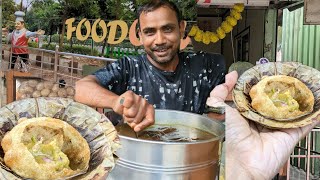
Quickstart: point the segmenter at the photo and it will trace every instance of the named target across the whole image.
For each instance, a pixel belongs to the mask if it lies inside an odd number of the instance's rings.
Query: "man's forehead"
[[[141,29],[148,28],[152,28],[170,26],[174,26],[178,25],[178,20],[174,11],[171,9],[167,7],[163,7],[165,8],[171,11],[172,11],[172,14],[166,13],[164,14],[166,15],[158,15],[150,14],[161,8],[159,8],[156,10],[148,12],[142,12],[140,15],[139,19],[140,27]],[[163,8],[162,10],[164,10]],[[159,14],[159,11],[158,12]]]
[[[139,20],[144,19],[144,20],[149,18],[147,17],[153,16],[155,12],[156,13],[164,14],[172,18],[173,18],[173,17],[177,19],[179,18],[175,16],[177,16],[174,10],[166,6],[162,6],[158,8],[151,11],[145,11],[141,12],[141,14],[139,16]],[[164,12],[165,11],[167,12]]]
[[[141,28],[142,30],[147,29],[155,29],[157,28],[170,27],[168,26],[173,27],[178,25],[175,23],[164,23],[162,24],[154,24],[156,25],[150,24],[146,24],[143,26],[141,26]]]

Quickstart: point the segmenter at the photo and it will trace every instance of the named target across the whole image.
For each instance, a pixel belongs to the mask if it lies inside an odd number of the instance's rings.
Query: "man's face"
[[[19,21],[17,22],[15,22],[15,28],[18,30],[20,30],[24,28],[24,23],[23,23]]]
[[[183,26],[183,22],[179,24],[175,13],[173,10],[167,7],[162,7],[150,12],[142,12],[139,18],[140,28],[139,34],[140,36],[140,40],[144,47],[149,59],[151,58],[152,60],[160,65],[164,64],[168,64],[174,60],[178,60],[178,52],[180,45],[180,38],[183,32],[184,27]]]

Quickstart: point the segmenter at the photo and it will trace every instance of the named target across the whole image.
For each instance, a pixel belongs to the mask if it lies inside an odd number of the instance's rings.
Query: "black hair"
[[[138,27],[140,27],[139,18],[141,14],[141,13],[145,12],[145,13],[154,11],[155,10],[161,7],[168,7],[174,11],[176,15],[179,24],[181,22],[182,18],[181,13],[175,3],[172,2],[168,0],[150,0],[148,1],[139,7],[137,11]]]

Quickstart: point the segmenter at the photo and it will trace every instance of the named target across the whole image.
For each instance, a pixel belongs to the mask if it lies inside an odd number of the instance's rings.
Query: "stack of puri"
[[[33,98],[44,97],[54,97],[69,98],[73,99],[75,93],[75,89],[73,87],[69,86],[62,87],[57,83],[51,82],[53,81],[45,81],[29,80],[21,83],[21,84],[18,88],[17,94],[17,99]]]

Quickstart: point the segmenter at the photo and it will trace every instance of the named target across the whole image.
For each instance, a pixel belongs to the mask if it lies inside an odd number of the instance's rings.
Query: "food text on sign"
[[[126,22],[121,20],[116,20],[108,22],[108,24],[103,20],[99,19],[95,20],[92,26],[90,22],[85,18],[80,21],[76,27],[73,26],[74,21],[75,23],[75,18],[68,18],[65,23],[67,26],[67,40],[70,40],[73,32],[76,32],[76,38],[81,41],[85,41],[89,38],[90,34],[94,42],[98,43],[104,41],[108,34],[108,38],[107,43],[110,44],[118,44],[122,42],[127,37],[129,32],[129,38],[129,39],[132,45],[137,46],[138,46],[142,45],[139,39],[136,35],[136,29],[137,21],[139,20],[135,20],[132,24],[129,31],[128,26]],[[186,37],[185,39],[181,39],[180,48],[180,49],[184,49],[191,41],[190,37]],[[96,30],[98,25],[101,27],[102,31],[102,35],[100,36],[98,35]],[[120,38],[119,36],[116,40],[116,33],[119,26],[120,28]],[[84,36],[81,31],[82,26],[84,26],[86,30],[86,34]],[[108,31],[108,27],[109,29],[109,34]]]

